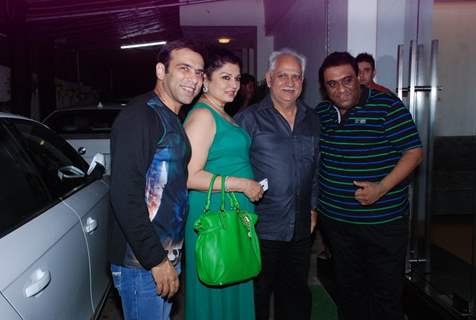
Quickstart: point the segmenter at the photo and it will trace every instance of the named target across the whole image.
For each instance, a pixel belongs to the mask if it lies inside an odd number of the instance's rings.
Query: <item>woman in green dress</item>
[[[227,176],[225,183],[226,191],[235,191],[242,209],[253,211],[253,203],[262,197],[263,191],[259,183],[254,180],[249,157],[250,138],[246,132],[238,126],[230,116],[225,113],[223,105],[234,100],[240,85],[240,60],[226,49],[214,48],[209,51],[205,61],[205,74],[203,94],[186,119],[184,126],[192,148],[192,155],[188,168],[189,172],[188,185],[190,190],[189,199],[189,213],[185,231],[185,320],[251,320],[255,319],[253,285],[252,279],[241,283],[223,287],[209,287],[198,280],[195,261],[195,246],[197,235],[193,226],[203,209],[208,188],[213,174]],[[221,199],[218,193],[212,193],[212,209],[219,209]],[[214,191],[220,191],[221,178],[217,178],[214,185]]]

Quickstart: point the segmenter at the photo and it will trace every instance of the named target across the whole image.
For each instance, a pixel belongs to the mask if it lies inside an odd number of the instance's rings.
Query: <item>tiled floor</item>
[[[405,284],[404,300],[405,310],[408,320],[415,320],[426,319],[439,320],[460,319],[437,304],[426,294],[422,290],[417,284],[407,280]],[[322,283],[332,297],[335,291],[333,277],[332,264],[331,260],[322,260],[317,258],[319,243],[315,242],[312,250],[311,259],[311,265],[309,277],[309,284],[312,285]],[[463,289],[455,286],[458,282],[451,280],[452,274],[456,271],[455,276],[461,275],[463,271],[459,271],[464,263],[464,260],[455,258],[455,256],[451,256],[443,250],[437,248],[432,258],[440,260],[434,262],[441,267],[434,270],[433,280],[439,277],[442,284],[446,283],[452,286],[459,292]],[[114,290],[113,289],[107,300],[100,319],[117,320],[122,320],[120,302]],[[175,311],[172,317],[173,320],[183,320],[183,292],[178,292],[175,307]],[[466,283],[467,287],[471,284]]]

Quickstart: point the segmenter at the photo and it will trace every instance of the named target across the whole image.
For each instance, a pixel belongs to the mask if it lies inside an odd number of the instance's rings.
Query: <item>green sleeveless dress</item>
[[[249,281],[224,287],[209,287],[200,282],[196,271],[195,256],[195,246],[197,235],[193,228],[194,224],[204,208],[207,192],[191,191],[189,195],[189,212],[186,224],[185,235],[185,320],[250,320],[255,319],[253,281]],[[220,175],[233,176],[248,178],[253,178],[252,170],[249,157],[249,150],[251,139],[245,130],[224,120],[219,113],[209,106],[200,102],[195,105],[193,109],[198,108],[207,108],[213,115],[216,126],[216,133],[208,154],[208,158],[204,170]],[[243,209],[253,211],[254,206],[243,193],[235,193]],[[219,193],[212,193],[211,209],[219,210],[220,200]]]

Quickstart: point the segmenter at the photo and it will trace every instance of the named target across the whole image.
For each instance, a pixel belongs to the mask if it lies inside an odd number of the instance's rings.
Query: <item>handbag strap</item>
[[[221,200],[220,211],[223,212],[224,212],[225,208],[225,186],[226,176],[221,176]]]
[[[211,179],[209,187],[205,206],[204,211],[207,212],[210,210],[211,198],[212,193],[215,180],[219,176],[215,174],[214,173]],[[221,178],[221,200],[220,211],[224,212],[225,208],[225,184],[226,176],[220,176]],[[238,211],[240,207],[239,202],[234,192],[226,192],[232,208]]]
[[[234,192],[228,192],[227,195],[230,201],[231,205],[232,208],[239,211],[240,207],[239,201],[238,200]]]
[[[205,206],[204,211],[207,212],[210,210],[211,196],[215,180],[216,180],[217,175],[215,174],[214,173],[211,179],[208,191],[207,198]]]

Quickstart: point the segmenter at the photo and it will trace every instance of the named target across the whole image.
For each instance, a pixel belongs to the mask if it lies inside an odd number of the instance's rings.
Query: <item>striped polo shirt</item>
[[[321,127],[320,189],[318,209],[320,213],[330,218],[348,223],[371,224],[383,223],[401,218],[406,212],[408,208],[408,181],[404,180],[372,205],[363,206],[355,199],[354,194],[357,188],[352,181],[365,181],[378,182],[390,173],[400,159],[403,153],[409,149],[421,147],[421,142],[415,125],[411,115],[406,107],[396,96],[367,88],[362,86],[359,104],[347,111],[345,117],[341,118],[337,108],[331,101],[324,101],[315,108],[320,117]]]

